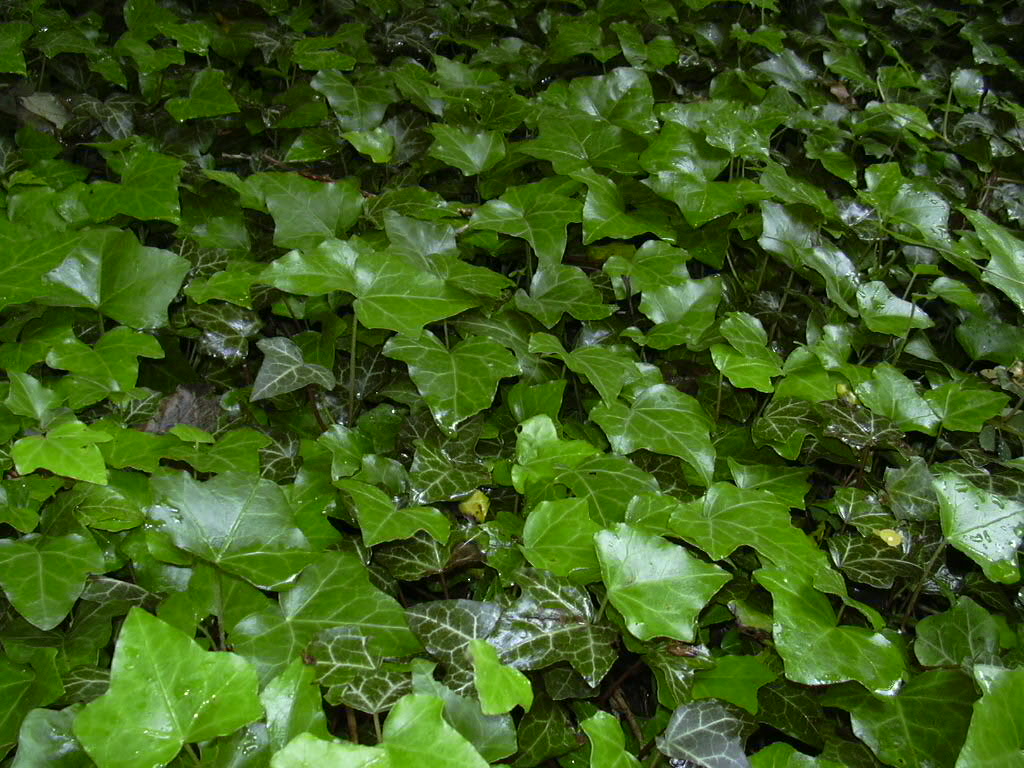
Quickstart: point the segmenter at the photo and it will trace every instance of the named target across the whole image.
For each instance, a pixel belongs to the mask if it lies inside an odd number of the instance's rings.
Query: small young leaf
[[[530,681],[522,672],[502,664],[494,647],[482,639],[472,639],[469,648],[473,660],[474,684],[479,695],[482,710],[485,715],[495,715],[509,712],[516,706],[521,706],[526,713],[532,708],[533,692]]]

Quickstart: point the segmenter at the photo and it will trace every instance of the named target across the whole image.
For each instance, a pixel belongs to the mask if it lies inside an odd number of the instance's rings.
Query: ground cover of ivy
[[[228,0],[0,0],[0,764],[5,768],[354,768],[358,766],[632,768],[979,767],[1024,766],[1024,605],[1018,552],[1024,535],[1024,117],[1023,14],[1017,2],[696,0]]]

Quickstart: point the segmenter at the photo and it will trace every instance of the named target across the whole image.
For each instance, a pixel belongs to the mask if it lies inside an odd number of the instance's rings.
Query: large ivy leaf
[[[913,303],[894,295],[883,281],[873,281],[859,286],[856,295],[858,310],[869,330],[901,337],[907,335],[911,329],[931,328],[934,324],[926,312]]]
[[[674,711],[664,732],[657,739],[658,750],[671,758],[692,761],[710,768],[748,768],[750,764],[745,754],[742,735],[744,724],[719,702],[709,699],[701,699],[682,705]]]
[[[33,625],[43,630],[54,629],[68,614],[84,588],[86,576],[92,573],[103,573],[104,565],[100,550],[91,538],[75,534],[60,536],[44,536],[37,534],[30,534],[16,539],[0,539],[0,584],[14,608]]]
[[[475,131],[466,127],[459,128],[447,125],[434,123],[430,129],[435,139],[430,149],[430,154],[445,163],[459,169],[467,176],[479,174],[489,169],[505,157],[506,151],[504,139],[499,133],[491,131]]]
[[[137,329],[164,327],[167,323],[167,307],[175,297],[190,266],[187,260],[169,251],[141,245],[132,232],[103,227],[90,230],[83,236],[80,245],[70,252],[63,261],[48,273],[47,278],[52,284],[55,302],[62,305],[97,309],[118,322]]]
[[[325,239],[339,237],[348,231],[360,216],[363,199],[353,178],[338,182],[323,182],[311,180],[297,174],[277,173],[263,173],[247,180],[249,184],[257,186],[275,223],[274,244],[286,248],[313,248]]]
[[[882,634],[862,627],[838,625],[838,619],[826,597],[814,589],[809,576],[786,569],[761,568],[755,575],[759,583],[772,593],[774,606],[773,633],[778,651],[785,664],[786,676],[791,680],[807,685],[820,685],[856,680],[872,691],[880,694],[892,692],[904,674],[905,664],[901,650]]]
[[[625,457],[608,454],[600,454],[583,460],[572,467],[566,468],[557,475],[557,482],[566,486],[578,497],[588,500],[591,519],[607,527],[624,520],[627,507],[635,495],[657,492],[660,488],[654,476],[642,470]]]
[[[310,544],[296,524],[293,512],[281,488],[273,482],[250,475],[233,472],[222,473],[205,482],[198,482],[185,472],[152,477],[151,485],[157,504],[150,509],[150,517],[161,524],[175,545],[262,588],[269,588],[286,583],[314,559]]]
[[[878,698],[861,689],[837,689],[826,696],[825,703],[850,712],[854,733],[868,745],[880,760],[889,765],[904,765],[910,768],[926,768],[930,766],[953,766],[957,747],[963,743],[971,717],[970,706],[975,694],[971,680],[960,670],[937,669],[924,672],[908,682],[896,696]],[[942,729],[935,729],[934,722],[942,722]]]
[[[657,384],[641,391],[629,407],[620,401],[610,406],[601,404],[590,410],[590,418],[602,427],[616,453],[628,454],[641,448],[678,457],[687,462],[706,485],[710,485],[714,467],[715,451],[710,439],[710,421],[697,400],[665,384]]]
[[[39,468],[44,468],[57,474],[101,485],[107,484],[107,472],[103,457],[96,444],[112,440],[108,433],[87,426],[77,421],[70,421],[62,424],[48,431],[45,436],[33,436],[21,438],[15,442],[11,450],[11,456],[20,474],[28,474]]]
[[[179,189],[180,174],[185,165],[185,161],[136,146],[123,157],[108,155],[108,161],[121,177],[121,183],[99,182],[89,185],[87,198],[85,202],[93,219],[98,222],[106,221],[121,213],[142,220],[160,219],[178,224],[180,216]]]
[[[418,338],[395,336],[384,345],[384,354],[407,363],[410,375],[429,406],[438,425],[448,433],[453,433],[461,422],[490,406],[500,379],[518,374],[519,367],[513,355],[499,343],[477,335],[461,341],[449,350],[428,330]]]
[[[1019,735],[1024,727],[1021,710],[1017,705],[1024,690],[1024,668],[1019,667],[1011,669],[989,665],[979,665],[974,668],[974,677],[983,694],[975,704],[966,739],[955,764],[956,768],[968,768],[975,766],[1017,765],[1021,762],[1021,740]]]
[[[682,548],[658,536],[646,534],[626,524],[620,524],[613,529],[601,531],[594,537],[603,579],[610,602],[622,613],[629,631],[643,641],[662,636],[689,642],[694,641],[696,617],[715,593],[732,578],[729,574],[717,566],[701,562]]]
[[[619,351],[599,346],[583,347],[568,353],[555,336],[545,333],[531,334],[529,350],[534,353],[556,357],[564,362],[569,369],[586,377],[599,393],[606,406],[614,405],[623,386],[629,380],[638,375],[634,361]]]
[[[614,312],[614,307],[603,302],[600,294],[585,273],[577,266],[554,264],[542,268],[535,273],[530,283],[529,293],[522,290],[517,291],[515,299],[517,308],[539,320],[546,328],[552,328],[566,312],[579,320],[597,320],[605,318]]]
[[[394,765],[430,764],[442,768],[487,768],[488,763],[459,732],[452,727],[443,717],[445,703],[441,698],[411,693],[401,699],[389,715],[385,724],[383,745]]]
[[[393,500],[379,488],[356,480],[341,480],[335,484],[352,499],[364,544],[368,547],[387,541],[409,538],[422,529],[440,542],[447,542],[450,531],[451,523],[443,513],[434,507],[410,507],[397,509]]]
[[[74,725],[74,733],[100,768],[136,768],[141,765],[158,766],[171,762],[184,745],[226,735],[263,716],[263,708],[257,695],[258,683],[255,668],[237,655],[203,651],[190,637],[139,608],[132,608],[121,630],[114,653],[109,691],[80,711]]]
[[[199,118],[228,114],[240,111],[229,89],[224,85],[225,73],[221,70],[206,68],[196,72],[191,81],[187,97],[177,97],[168,100],[164,107],[178,122]]]
[[[317,385],[327,390],[333,389],[336,383],[333,373],[322,366],[304,361],[301,349],[290,339],[283,337],[261,338],[256,344],[265,355],[253,385],[251,399],[256,400],[273,397],[313,385]]]
[[[1020,577],[1016,552],[1024,536],[1024,504],[1014,499],[982,489],[957,473],[939,468],[933,481],[938,500],[943,531],[947,541],[981,566],[989,579],[1004,583],[1015,583]]]
[[[532,247],[542,267],[552,267],[561,261],[566,245],[566,229],[569,224],[581,221],[581,207],[579,202],[559,194],[531,186],[510,187],[499,199],[489,201],[474,212],[470,223],[474,228],[494,231],[525,239]]]
[[[522,568],[516,575],[521,591],[521,596],[505,608],[493,633],[486,639],[498,649],[504,663],[521,670],[540,669],[559,662],[568,662],[592,686],[597,685],[610,668],[616,656],[611,644],[615,634],[612,628],[598,622],[595,609],[587,593],[546,571]]]
[[[588,503],[586,498],[543,500],[529,511],[522,535],[524,556],[536,567],[546,569],[559,576],[566,577],[577,583],[587,583],[596,579],[598,563],[594,547],[594,536],[599,530],[599,526],[591,520],[588,510]]]
[[[883,363],[872,368],[871,379],[858,384],[854,390],[861,401],[871,410],[890,419],[902,430],[916,430],[933,436],[938,426],[939,420],[927,401],[919,394],[912,381],[891,365]]]

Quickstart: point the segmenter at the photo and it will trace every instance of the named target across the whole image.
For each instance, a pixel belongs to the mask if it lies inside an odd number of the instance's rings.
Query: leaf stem
[[[348,425],[351,426],[354,422],[355,418],[356,400],[356,358],[358,334],[358,322],[354,310],[352,316],[349,365],[349,391],[348,414]]]

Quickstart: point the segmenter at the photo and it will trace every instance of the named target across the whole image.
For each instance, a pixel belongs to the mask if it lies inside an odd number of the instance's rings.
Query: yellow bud
[[[459,511],[464,515],[472,518],[481,523],[485,521],[489,510],[490,500],[486,494],[478,489],[471,494],[468,498],[459,504]]]
[[[904,540],[902,535],[899,531],[892,529],[883,529],[876,532],[879,537],[889,546],[895,548],[902,546]]]

